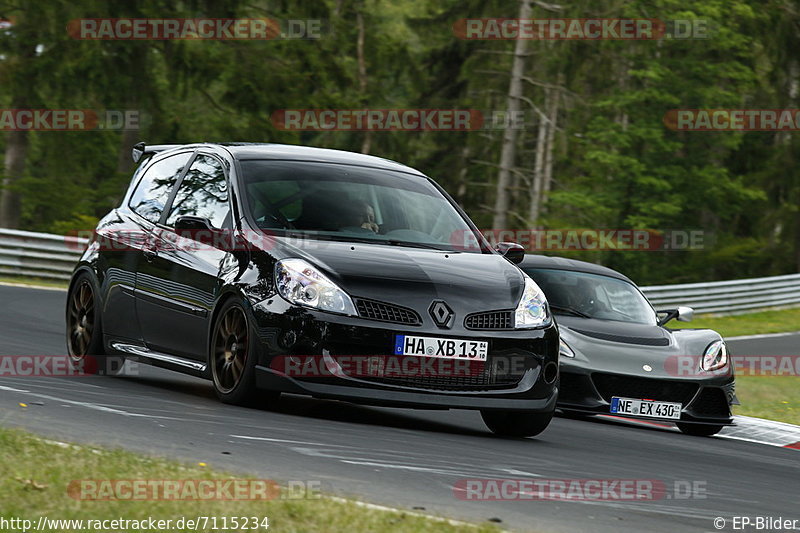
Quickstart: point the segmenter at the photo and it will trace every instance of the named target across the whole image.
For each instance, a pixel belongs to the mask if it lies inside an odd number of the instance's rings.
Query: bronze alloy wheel
[[[73,360],[79,360],[90,354],[95,324],[95,302],[93,289],[88,279],[82,279],[71,293],[68,305],[67,322],[68,342],[69,354]]]
[[[235,389],[241,380],[245,370],[247,362],[249,342],[247,320],[243,309],[238,304],[228,308],[217,321],[213,341],[213,378],[218,391],[224,394],[229,393]]]

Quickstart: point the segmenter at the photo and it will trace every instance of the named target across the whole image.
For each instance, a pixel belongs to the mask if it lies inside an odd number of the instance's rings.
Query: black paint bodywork
[[[157,154],[141,163],[120,206],[101,219],[96,231],[103,237],[93,239],[75,270],[89,272],[98,286],[105,351],[136,358],[151,364],[208,378],[211,331],[216,312],[228,298],[237,298],[247,310],[253,335],[258,336],[256,378],[259,388],[379,405],[549,412],[555,408],[559,380],[542,378],[544,366],[558,368],[558,331],[553,323],[538,329],[477,330],[465,328],[464,319],[470,313],[515,309],[523,290],[523,272],[487,245],[482,253],[461,253],[390,245],[292,239],[286,236],[263,239],[260,230],[249,222],[240,182],[240,161],[248,159],[314,162],[376,168],[400,172],[421,180],[430,179],[412,168],[379,158],[341,151],[282,145],[223,145],[201,144],[184,146]],[[334,358],[338,355],[391,355],[395,333],[489,341],[489,360],[496,356],[511,356],[524,360],[525,371],[517,382],[504,387],[468,388],[432,386],[421,383],[389,383],[348,376],[320,379],[291,378],[273,370],[273,358],[296,354]],[[145,167],[181,151],[210,155],[222,161],[228,178],[232,231],[238,244],[234,249],[183,250],[168,246],[175,238],[175,230],[162,224],[149,222],[128,207],[129,199]],[[321,270],[352,297],[411,308],[422,318],[420,324],[406,325],[324,312],[290,304],[275,291],[274,270],[276,260],[301,257]],[[456,316],[447,329],[437,326],[428,311],[433,301],[444,301]],[[472,229],[472,223],[448,195],[439,189]],[[109,250],[109,239],[124,235],[118,249]]]

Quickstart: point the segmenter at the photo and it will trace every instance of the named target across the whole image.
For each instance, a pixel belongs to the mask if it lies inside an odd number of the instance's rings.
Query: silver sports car
[[[732,424],[731,405],[737,404],[733,372],[725,342],[716,331],[705,329],[671,329],[665,326],[671,320],[690,321],[693,311],[687,307],[657,312],[635,284],[625,276],[611,269],[585,262],[561,258],[527,255],[520,266],[543,290],[556,317],[560,332],[560,382],[558,407],[567,414],[613,414],[621,416],[674,422],[682,432],[693,435],[708,436],[719,432],[723,426]]]

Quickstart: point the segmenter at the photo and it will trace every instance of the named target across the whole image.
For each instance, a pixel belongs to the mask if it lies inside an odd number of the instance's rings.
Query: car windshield
[[[241,164],[244,190],[251,220],[259,227],[280,235],[300,235],[307,238],[390,244],[481,253],[480,249],[457,247],[453,241],[473,232],[466,221],[430,181],[424,178],[386,170],[345,165],[308,162],[263,160],[243,160]]]
[[[652,306],[635,286],[625,281],[606,276],[565,270],[533,268],[523,268],[537,283],[544,292],[553,311],[556,314],[652,325],[656,324],[657,318]]]

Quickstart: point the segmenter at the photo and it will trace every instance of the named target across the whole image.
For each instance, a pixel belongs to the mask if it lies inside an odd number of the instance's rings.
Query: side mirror
[[[203,244],[222,250],[231,251],[233,244],[231,240],[231,235],[229,231],[214,228],[209,219],[203,217],[191,216],[179,216],[175,223],[175,233],[183,238],[190,239]]]
[[[131,153],[132,159],[134,163],[139,163],[139,162],[144,154],[146,146],[144,142],[140,142],[133,145]]]
[[[693,308],[685,306],[681,306],[675,309],[658,311],[657,313],[665,315],[658,321],[658,326],[662,326],[674,319],[683,322],[690,322],[693,318],[694,311]]]
[[[179,233],[187,233],[186,238],[193,238],[190,234],[191,232],[202,231],[214,231],[214,230],[209,219],[201,217],[191,216],[179,216],[175,223],[175,230]]]
[[[516,243],[510,242],[501,242],[497,244],[495,249],[509,261],[515,264],[519,264],[524,259],[525,253],[524,247]]]
[[[676,320],[683,322],[689,322],[693,320],[693,316],[694,312],[693,308],[686,306],[680,306],[677,310],[677,315]]]

